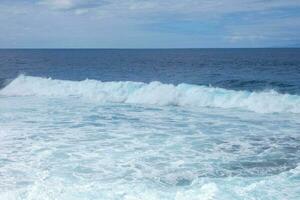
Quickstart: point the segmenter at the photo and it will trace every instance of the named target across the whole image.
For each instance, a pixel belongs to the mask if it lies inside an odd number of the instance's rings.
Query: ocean
[[[9,200],[172,200],[300,200],[300,48],[285,49],[76,49],[56,49],[0,50],[0,199]]]

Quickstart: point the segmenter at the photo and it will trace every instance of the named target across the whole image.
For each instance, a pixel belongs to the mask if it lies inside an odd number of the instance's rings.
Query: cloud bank
[[[35,0],[23,1],[19,0],[13,1],[4,0],[0,4],[0,21],[2,25],[2,34],[0,40],[2,47],[100,47],[120,47],[124,48],[129,47],[145,48],[160,47],[250,47],[279,46],[287,46],[300,43],[299,37],[300,33],[300,0],[187,0],[183,1],[175,0],[168,0],[162,1],[154,0]]]

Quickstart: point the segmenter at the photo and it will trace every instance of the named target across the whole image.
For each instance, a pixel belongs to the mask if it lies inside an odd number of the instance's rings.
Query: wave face
[[[272,90],[261,92],[237,91],[219,88],[195,85],[187,84],[180,84],[176,86],[171,84],[163,84],[159,82],[152,82],[148,84],[140,82],[103,82],[95,80],[74,81],[56,80],[49,78],[45,78],[20,75],[0,91],[0,95],[5,96],[36,96],[65,97],[72,96],[91,99],[96,101],[103,102],[130,103],[149,104],[162,106],[167,105],[203,107],[232,108],[247,110],[262,113],[300,113],[300,96],[287,94],[282,94]]]

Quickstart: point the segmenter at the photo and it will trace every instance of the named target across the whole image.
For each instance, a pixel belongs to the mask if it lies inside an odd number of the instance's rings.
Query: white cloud
[[[182,1],[176,0],[122,0],[55,0],[40,0],[40,4],[46,5],[56,9],[79,9],[81,8],[102,11],[108,11],[115,15],[126,14],[133,15],[137,14],[141,15],[154,14],[167,15],[167,14],[187,16],[188,17],[199,17],[203,15],[218,16],[238,12],[248,12],[259,11],[263,12],[274,9],[288,7],[300,7],[300,0],[277,0],[273,1],[267,0],[218,0],[186,0]]]
[[[88,13],[90,11],[87,9],[76,9],[75,12],[76,15],[80,15]]]
[[[187,47],[246,46],[250,44],[254,46],[272,46],[274,41],[285,42],[299,41],[299,14],[289,8],[300,8],[300,0],[278,0],[274,1],[256,0],[219,0],[187,0],[181,1],[171,0],[65,0],[36,0],[23,2],[9,1],[5,4],[0,4],[0,21],[2,25],[2,37],[0,34],[0,45],[9,46],[14,43],[18,46],[39,46],[43,45],[53,47],[61,45],[63,47],[159,47]],[[39,2],[38,4],[32,2]],[[223,16],[230,16],[229,18]]]
[[[75,4],[74,0],[43,0],[38,3],[42,5],[48,6],[55,9],[68,9],[72,8]]]

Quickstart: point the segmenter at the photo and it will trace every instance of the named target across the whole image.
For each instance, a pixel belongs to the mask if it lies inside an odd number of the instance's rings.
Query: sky
[[[220,48],[259,47],[300,47],[300,0],[0,0],[0,48]]]

